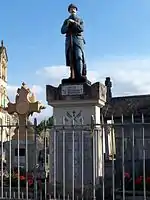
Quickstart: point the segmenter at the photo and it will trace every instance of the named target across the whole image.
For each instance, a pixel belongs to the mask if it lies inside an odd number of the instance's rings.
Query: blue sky
[[[44,101],[44,90],[45,84],[57,84],[67,69],[63,65],[65,64],[64,51],[64,36],[60,34],[60,28],[63,21],[68,15],[67,8],[68,4],[73,3],[77,5],[79,9],[79,15],[84,19],[85,25],[85,36],[86,44],[85,48],[86,54],[86,59],[88,64],[89,76],[92,80],[103,80],[107,76],[112,76],[114,84],[114,93],[119,94],[126,94],[142,92],[150,92],[148,89],[139,91],[139,87],[147,87],[150,60],[150,27],[149,23],[150,15],[150,0],[74,0],[73,2],[66,0],[61,1],[41,0],[6,0],[1,2],[0,36],[7,48],[9,61],[8,66],[8,80],[10,95],[16,90],[10,89],[21,85],[22,80],[31,86],[34,85],[38,91],[37,94],[40,99]],[[119,87],[122,83],[125,93]],[[142,76],[144,83],[140,80],[142,71]],[[120,77],[125,77],[120,82]],[[119,76],[115,75],[120,72]],[[60,70],[58,75],[58,68]]]

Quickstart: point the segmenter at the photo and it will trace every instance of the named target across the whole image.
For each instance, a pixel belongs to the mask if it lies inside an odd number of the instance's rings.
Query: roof
[[[114,97],[102,108],[102,112],[105,118],[111,118],[112,114],[114,118],[119,118],[123,115],[125,117],[131,117],[132,113],[135,116],[140,116],[140,118],[142,114],[148,116],[150,116],[150,95],[136,95],[134,96],[130,96]]]
[[[5,53],[7,61],[8,61],[8,57],[6,47],[3,46],[3,42],[1,42],[0,51],[0,56],[2,52],[5,51]]]

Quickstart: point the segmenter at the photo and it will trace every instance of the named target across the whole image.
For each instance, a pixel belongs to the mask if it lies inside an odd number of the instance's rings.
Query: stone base
[[[93,189],[89,187],[93,181],[93,151],[91,136],[91,116],[93,116],[95,124],[100,124],[100,115],[101,107],[105,106],[106,98],[106,87],[99,82],[93,84],[89,84],[87,79],[83,78],[78,80],[66,79],[62,80],[62,84],[57,87],[51,85],[47,85],[46,88],[47,101],[49,105],[53,106],[53,116],[55,120],[56,140],[60,142],[56,144],[56,154],[57,160],[55,164],[57,177],[56,181],[61,185],[63,185],[63,176],[62,178],[63,170],[63,145],[58,145],[63,143],[65,140],[65,166],[69,166],[66,168],[65,175],[66,187],[71,186],[72,191],[72,159],[73,161],[72,152],[72,142],[73,140],[72,133],[74,133],[74,185],[75,188],[82,186],[82,155],[84,156],[83,163],[83,172],[84,182],[85,188],[87,185],[90,191]],[[50,177],[53,184],[53,179],[54,175],[53,171],[54,165],[54,135],[52,131],[50,142],[50,164],[51,162],[50,171]],[[96,130],[100,133],[94,138],[98,139],[93,141],[97,143],[93,144],[96,148],[99,147],[95,152],[97,152],[97,162],[101,157],[102,151],[100,147],[102,148],[101,135],[101,130]],[[99,169],[95,177],[99,176],[102,172],[101,168],[102,164],[100,163],[95,163],[97,169]],[[82,147],[83,149],[83,155],[82,152]],[[63,133],[65,135],[63,138]]]
[[[68,103],[74,106],[74,103],[77,101],[82,104],[92,102],[99,105],[100,104],[104,106],[105,105],[106,97],[106,89],[104,85],[99,82],[97,82],[91,85],[90,81],[89,81],[86,79],[84,79],[84,82],[81,82],[81,79],[78,83],[76,80],[72,79],[64,79],[62,80],[63,84],[61,84],[57,87],[55,87],[51,85],[47,85],[46,88],[46,97],[49,105],[54,106],[56,102],[57,106],[59,103],[62,107],[63,104],[69,105],[68,104]],[[68,101],[67,104],[66,104],[66,100]]]
[[[62,84],[75,84],[88,83],[86,84],[91,85],[91,82],[85,77],[81,77],[77,79],[67,78],[69,79],[62,79]]]

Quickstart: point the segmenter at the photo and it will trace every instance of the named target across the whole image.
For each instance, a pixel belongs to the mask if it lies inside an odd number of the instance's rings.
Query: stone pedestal
[[[100,121],[100,109],[104,106],[106,99],[106,89],[104,85],[98,82],[91,85],[88,83],[84,83],[60,84],[57,88],[47,84],[46,89],[47,101],[49,105],[53,107],[54,124],[54,128],[52,131],[50,143],[51,155],[51,159],[50,161],[51,165],[50,174],[52,182],[55,181],[61,184],[65,183],[66,187],[82,188],[84,183],[84,188],[88,185],[90,185],[97,180],[95,178],[101,174],[102,150],[101,132]],[[94,132],[91,125],[91,116],[94,124]]]

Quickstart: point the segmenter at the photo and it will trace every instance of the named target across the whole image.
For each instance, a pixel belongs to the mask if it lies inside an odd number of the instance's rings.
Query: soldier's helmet
[[[73,4],[70,4],[68,7],[68,12],[69,12],[71,8],[76,8],[74,9],[78,10],[77,6]]]

